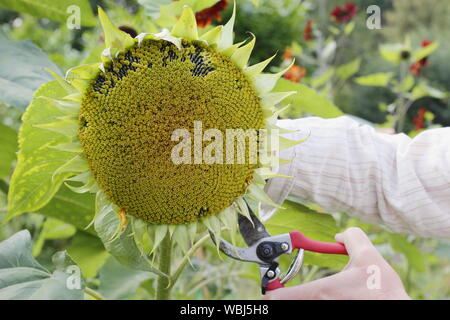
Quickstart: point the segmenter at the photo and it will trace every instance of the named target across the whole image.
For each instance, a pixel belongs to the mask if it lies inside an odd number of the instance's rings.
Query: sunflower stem
[[[210,237],[209,233],[208,233],[195,243],[189,250],[183,258],[179,265],[176,269],[171,278],[171,282],[170,287],[173,287],[176,282],[184,269],[187,265],[191,256],[196,252],[196,250],[200,248],[203,244],[205,242],[210,239]]]
[[[96,300],[107,300],[101,294],[94,290],[90,288],[86,287],[85,286],[84,292]]]
[[[157,284],[156,299],[159,300],[169,300],[170,298],[171,285],[170,281],[171,263],[171,256],[172,242],[171,237],[168,232],[163,240],[162,240],[159,251],[159,270],[166,274],[170,277],[159,276]]]

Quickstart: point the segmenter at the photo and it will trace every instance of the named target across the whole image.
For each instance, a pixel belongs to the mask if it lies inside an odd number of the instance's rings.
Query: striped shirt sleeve
[[[376,132],[371,126],[363,125],[347,117],[341,117],[334,119],[308,118],[293,120],[280,120],[277,124],[281,127],[298,131],[284,135],[289,138],[298,140],[308,137],[306,141],[294,147],[280,152],[280,158],[293,159],[290,163],[274,168],[282,174],[293,176],[293,178],[272,178],[266,187],[269,197],[281,204],[287,196],[293,196],[304,202],[314,202],[330,213],[344,211],[363,220],[384,225],[393,231],[427,237],[439,237],[450,238],[450,128],[442,128],[426,130],[412,139],[403,134],[391,135]],[[267,218],[273,213],[267,208],[262,209]]]

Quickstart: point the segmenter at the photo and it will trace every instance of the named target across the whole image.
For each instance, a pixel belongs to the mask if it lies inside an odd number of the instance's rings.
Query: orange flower
[[[202,28],[207,26],[211,24],[212,20],[214,19],[217,21],[221,21],[221,17],[220,13],[225,10],[228,2],[228,0],[220,0],[215,4],[211,7],[198,12],[195,14],[197,22],[198,27]]]
[[[350,2],[348,3],[347,3],[341,7],[338,6],[334,8],[332,12],[331,11],[331,15],[335,21],[335,22],[340,23],[347,23],[353,19],[353,18],[357,13],[357,7],[354,3]]]
[[[426,109],[424,108],[420,108],[418,111],[417,116],[412,119],[412,123],[413,122],[415,126],[415,130],[419,130],[424,128],[425,118]]]
[[[306,69],[298,65],[294,65],[284,74],[284,78],[293,82],[300,82],[302,78],[306,75]]]
[[[282,56],[282,59],[285,60],[292,60],[294,57],[292,50],[292,48],[288,47],[286,47],[284,52]]]
[[[411,65],[410,65],[409,69],[413,75],[418,76],[420,76],[422,72],[422,69],[429,65],[429,60],[428,56],[425,57],[415,62]],[[432,41],[427,40],[423,40],[421,43],[422,48],[423,47],[426,47],[433,43],[432,42]]]
[[[304,29],[303,36],[303,37],[305,41],[309,41],[314,39],[314,37],[312,33],[312,25],[313,21],[312,20],[308,20],[306,25]]]

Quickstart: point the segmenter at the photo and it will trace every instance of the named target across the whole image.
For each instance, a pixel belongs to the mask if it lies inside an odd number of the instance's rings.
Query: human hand
[[[346,248],[350,258],[349,262],[343,270],[337,274],[304,284],[292,287],[283,288],[271,291],[264,295],[263,299],[305,300],[312,299],[322,300],[323,299],[339,299],[346,300],[357,299],[364,300],[387,299],[410,299],[406,293],[399,277],[390,265],[383,258],[373,245],[365,233],[359,228],[349,228],[346,231],[335,236],[336,241],[344,244]]]

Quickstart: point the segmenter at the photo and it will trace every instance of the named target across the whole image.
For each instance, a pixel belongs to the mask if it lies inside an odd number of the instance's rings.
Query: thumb
[[[337,242],[343,243],[345,246],[348,253],[350,257],[354,257],[359,256],[359,254],[368,249],[375,249],[373,245],[368,237],[361,229],[356,227],[353,227],[348,229],[342,233],[336,234],[335,238]]]

